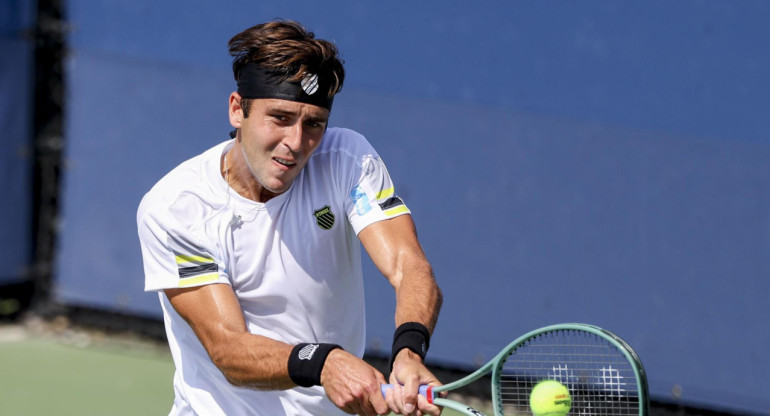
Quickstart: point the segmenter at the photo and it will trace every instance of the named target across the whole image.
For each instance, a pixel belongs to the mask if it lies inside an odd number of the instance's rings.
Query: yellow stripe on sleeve
[[[213,258],[197,256],[190,255],[178,254],[176,257],[176,264],[189,263],[210,263],[214,261]]]
[[[394,194],[394,187],[390,187],[381,191],[375,195],[375,199],[378,200],[390,197]]]
[[[400,205],[389,210],[385,210],[384,213],[387,216],[391,216],[406,212],[408,212],[408,208],[404,205]]]
[[[179,281],[178,287],[188,287],[200,284],[215,282],[217,281],[219,276],[218,273],[210,273],[188,278],[184,278]]]

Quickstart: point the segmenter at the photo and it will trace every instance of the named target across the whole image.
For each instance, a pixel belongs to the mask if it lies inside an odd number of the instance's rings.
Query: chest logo
[[[330,207],[327,205],[313,212],[316,219],[316,223],[320,228],[325,230],[329,230],[333,227],[335,220],[335,216],[332,212]]]

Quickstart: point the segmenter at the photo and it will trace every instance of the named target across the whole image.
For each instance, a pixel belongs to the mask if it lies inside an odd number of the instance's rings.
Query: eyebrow
[[[276,107],[271,107],[266,109],[267,114],[268,113],[278,113],[284,115],[295,115],[298,113],[297,112]]]
[[[314,116],[310,116],[307,121],[317,122],[322,123],[328,123],[329,117],[325,117],[321,116],[318,117]]]
[[[265,110],[269,114],[277,114],[290,116],[294,117],[298,116],[298,112],[291,110],[284,109],[279,107],[272,107]],[[329,117],[327,116],[322,116],[308,115],[307,121],[319,122],[328,123]]]

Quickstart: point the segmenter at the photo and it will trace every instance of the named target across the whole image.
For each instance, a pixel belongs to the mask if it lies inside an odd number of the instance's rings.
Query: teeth
[[[284,165],[290,166],[295,164],[296,163],[283,159],[279,158],[275,158],[276,161]]]

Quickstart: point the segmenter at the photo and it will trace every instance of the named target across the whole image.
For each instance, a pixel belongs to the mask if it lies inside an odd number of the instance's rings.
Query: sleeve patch
[[[187,287],[207,283],[216,282],[219,278],[219,268],[215,260],[207,251],[188,240],[181,238],[175,238],[169,234],[168,243],[174,254],[179,278],[178,287]]]
[[[350,197],[354,202],[355,208],[358,215],[363,215],[369,212],[372,208],[368,197],[363,189],[358,184],[350,193]]]

